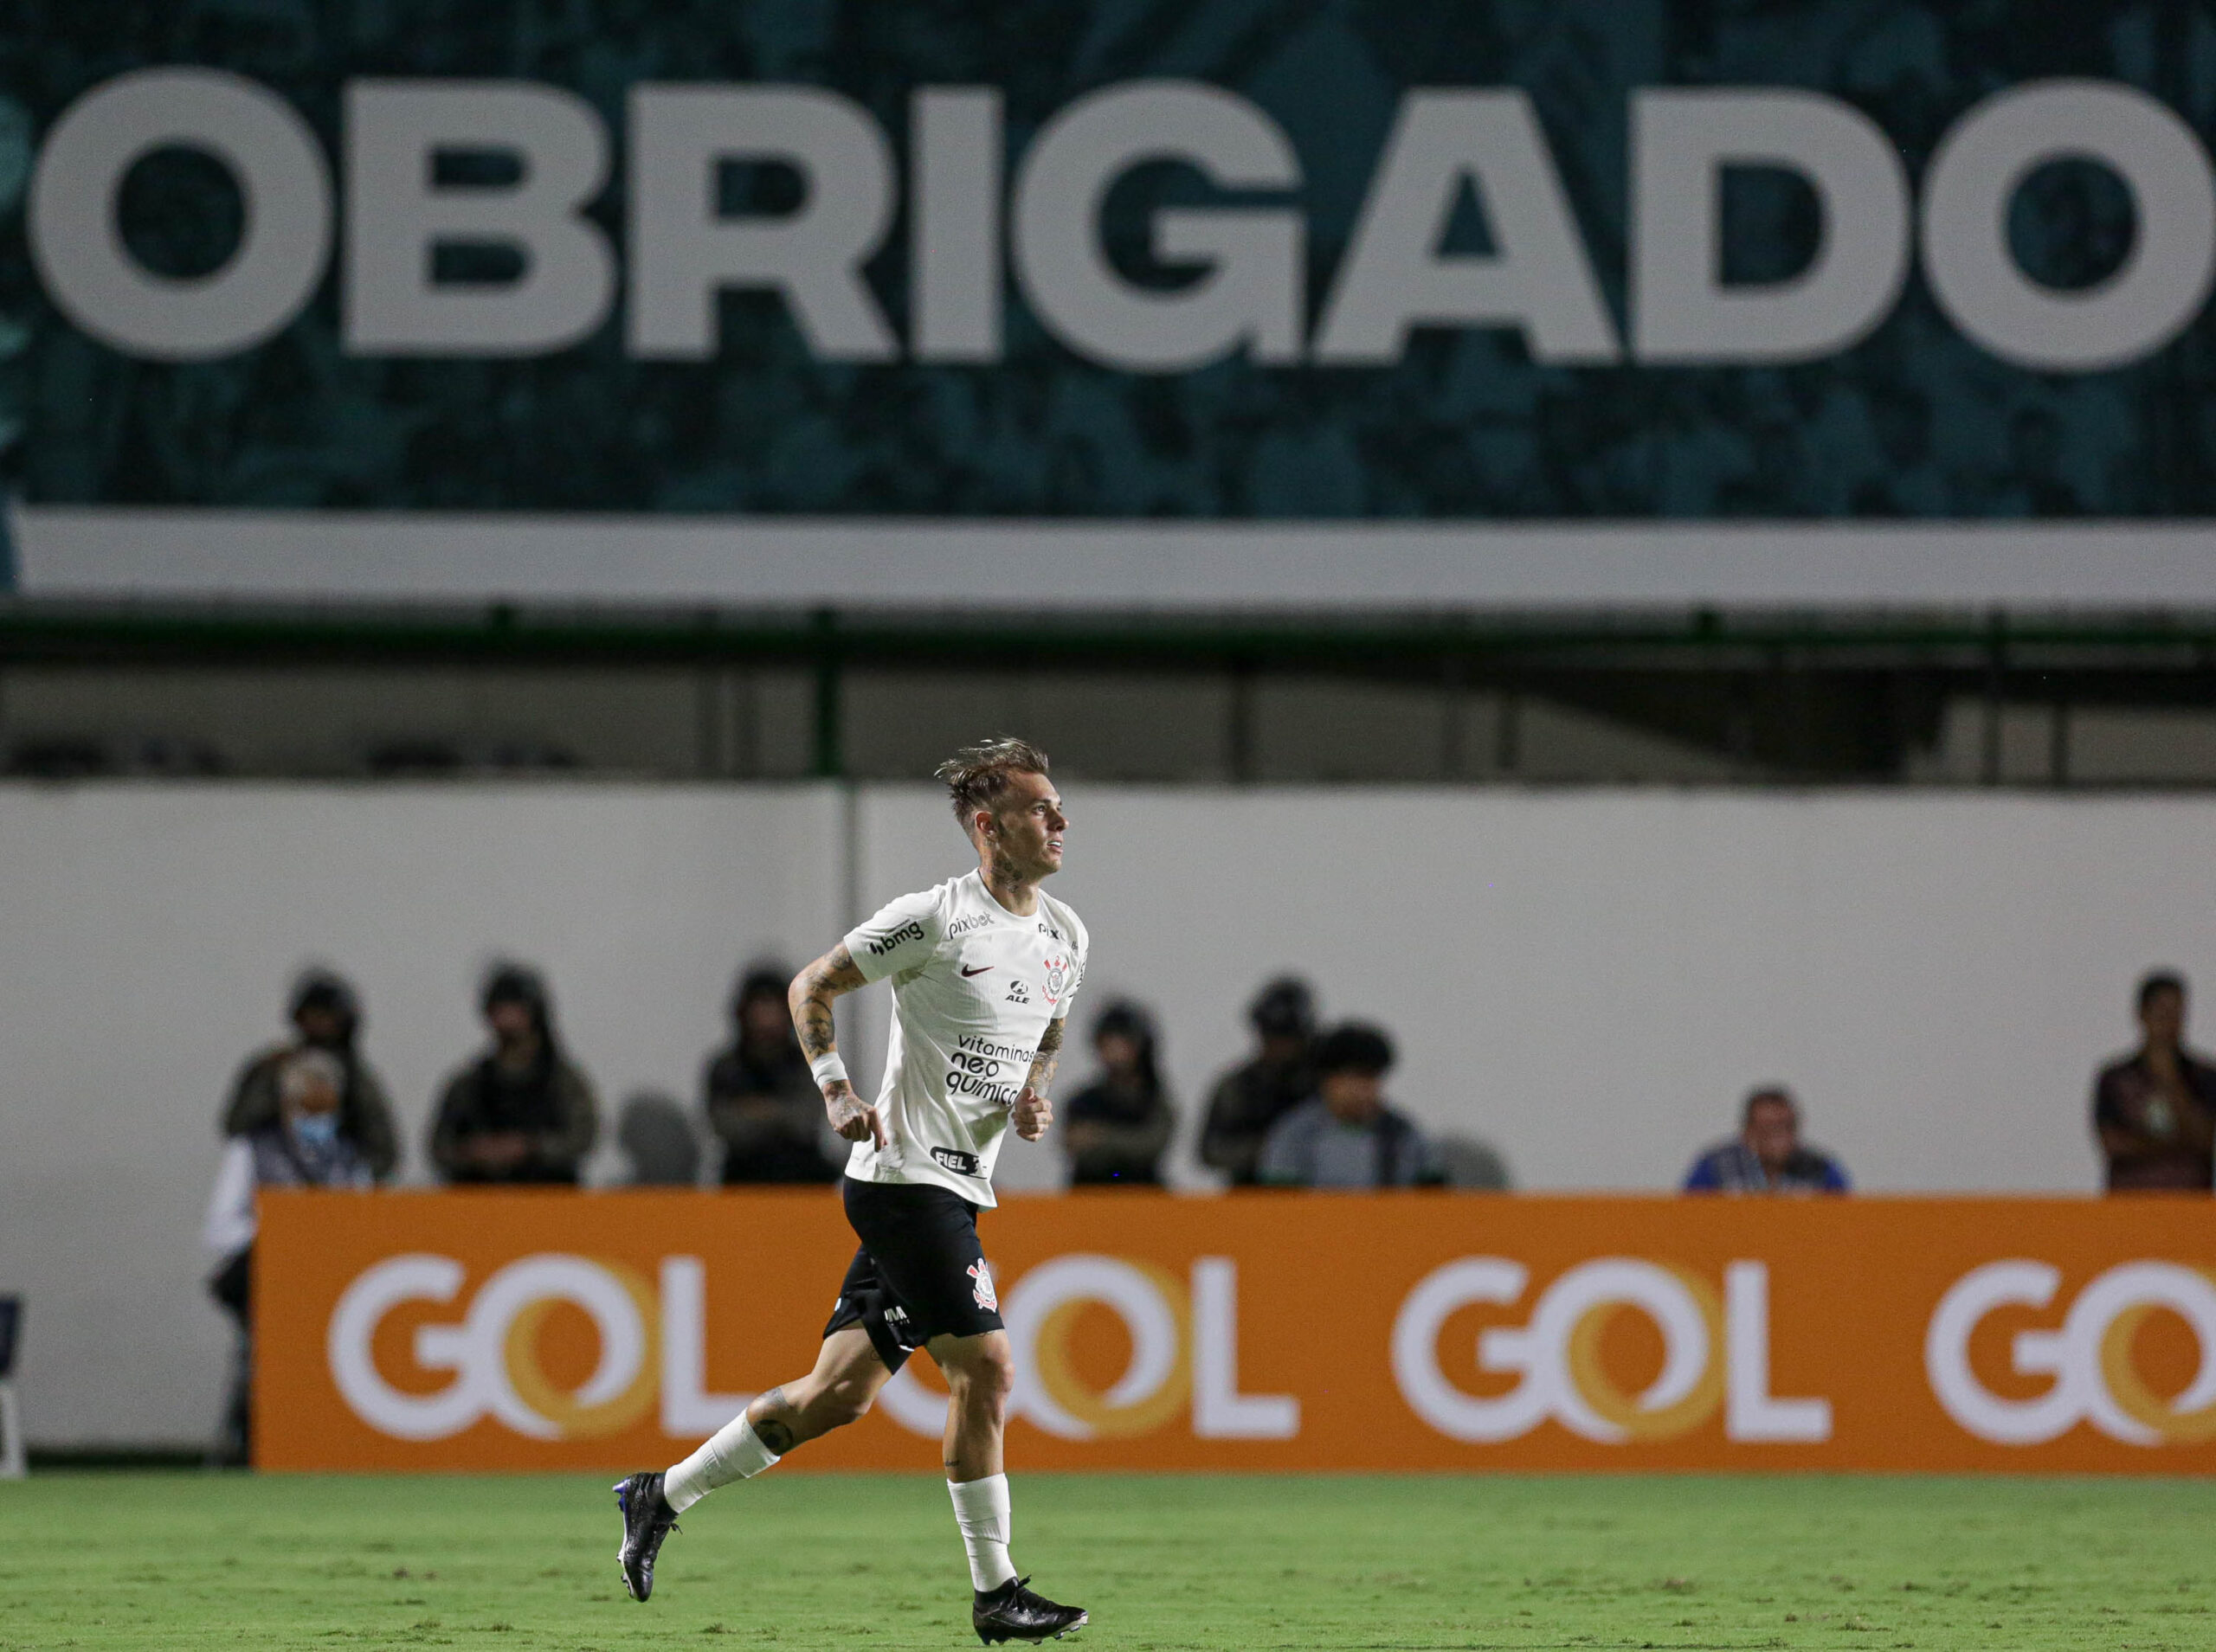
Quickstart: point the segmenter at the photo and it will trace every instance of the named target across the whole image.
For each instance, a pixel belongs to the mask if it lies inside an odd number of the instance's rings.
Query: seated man
[[[279,1117],[231,1139],[227,1144],[203,1224],[203,1242],[217,1261],[208,1289],[238,1323],[240,1352],[216,1456],[218,1462],[241,1463],[248,1461],[250,1410],[251,1257],[257,1225],[257,1191],[267,1186],[362,1188],[371,1185],[371,1171],[363,1154],[339,1132],[345,1070],[338,1058],[325,1050],[310,1049],[287,1055],[273,1077]]]
[[[2136,1051],[2104,1067],[2096,1078],[2092,1121],[2104,1160],[2107,1191],[2174,1190],[2206,1192],[2212,1187],[2212,1143],[2216,1143],[2216,1069],[2185,1049],[2187,987],[2183,978],[2171,972],[2155,972],[2141,981],[2136,1000],[2142,1040]]]
[[[578,1184],[583,1159],[593,1145],[597,1128],[596,1102],[588,1081],[559,1046],[546,987],[535,972],[508,963],[493,970],[481,993],[480,1008],[493,1036],[492,1048],[451,1076],[436,1106],[429,1157],[445,1180],[453,1183]]]
[[[1850,1186],[1842,1167],[1828,1154],[1800,1143],[1797,1102],[1782,1085],[1764,1085],[1751,1092],[1743,1104],[1741,1136],[1713,1146],[1697,1158],[1683,1185],[1686,1192],[1843,1193]]]
[[[1160,1161],[1175,1130],[1175,1111],[1159,1072],[1153,1025],[1145,1009],[1127,1000],[1106,1005],[1093,1022],[1091,1038],[1101,1069],[1097,1077],[1073,1096],[1065,1108],[1064,1142],[1071,1163],[1072,1186],[1158,1186],[1162,1180]]]
[[[1259,1180],[1267,1185],[1335,1189],[1367,1189],[1440,1184],[1445,1180],[1433,1147],[1411,1120],[1385,1103],[1381,1080],[1395,1058],[1392,1045],[1382,1030],[1362,1024],[1348,1022],[1317,1040],[1313,1053],[1318,1094],[1286,1112],[1269,1131],[1259,1157]]]
[[[380,1078],[356,1047],[362,1014],[358,997],[348,980],[325,968],[303,971],[293,986],[287,1014],[297,1035],[294,1040],[263,1050],[247,1062],[235,1081],[222,1126],[225,1137],[238,1137],[278,1122],[280,1115],[276,1073],[292,1054],[311,1049],[325,1051],[337,1059],[344,1072],[338,1116],[339,1135],[351,1144],[379,1181],[390,1177],[397,1165],[399,1150],[390,1106]]]

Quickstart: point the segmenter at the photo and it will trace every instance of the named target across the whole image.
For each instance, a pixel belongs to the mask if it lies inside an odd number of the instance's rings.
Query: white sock
[[[967,1552],[974,1588],[980,1592],[995,1590],[1017,1575],[1008,1552],[1011,1533],[1010,1499],[1006,1475],[1001,1474],[968,1482],[949,1482],[949,1488]]]
[[[744,1412],[709,1438],[701,1447],[665,1475],[662,1495],[673,1512],[681,1513],[714,1488],[759,1474],[781,1460],[778,1455],[769,1450],[754,1430]]]

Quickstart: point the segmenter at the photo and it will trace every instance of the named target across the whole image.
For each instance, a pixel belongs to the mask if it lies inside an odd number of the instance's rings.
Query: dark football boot
[[[639,1472],[629,1476],[614,1488],[623,1523],[623,1536],[618,1550],[620,1568],[627,1591],[632,1598],[643,1604],[652,1593],[655,1559],[667,1535],[678,1529],[674,1514],[662,1495],[663,1475],[659,1472]]]
[[[1028,1578],[1016,1578],[993,1591],[976,1593],[973,1607],[973,1626],[985,1645],[1009,1640],[1033,1642],[1058,1638],[1087,1624],[1090,1617],[1084,1609],[1061,1605],[1040,1597],[1027,1588]]]

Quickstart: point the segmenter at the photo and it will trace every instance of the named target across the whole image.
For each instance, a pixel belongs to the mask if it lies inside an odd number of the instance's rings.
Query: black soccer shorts
[[[825,1337],[859,1322],[889,1369],[897,1372],[912,1353],[937,1335],[972,1336],[1003,1327],[995,1288],[976,1230],[977,1206],[935,1185],[868,1183],[842,1177],[845,1213],[861,1242],[842,1282]]]

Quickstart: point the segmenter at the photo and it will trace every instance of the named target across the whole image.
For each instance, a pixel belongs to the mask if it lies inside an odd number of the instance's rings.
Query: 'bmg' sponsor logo
[[[924,933],[918,921],[911,920],[883,936],[866,942],[868,949],[873,955],[884,955],[905,942],[922,940]]]

